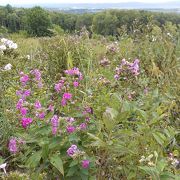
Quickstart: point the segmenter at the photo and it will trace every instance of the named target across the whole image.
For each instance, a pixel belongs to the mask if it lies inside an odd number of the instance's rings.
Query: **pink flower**
[[[52,134],[55,135],[57,134],[57,130],[59,125],[59,119],[57,115],[54,115],[51,120]]]
[[[14,138],[10,139],[8,147],[10,152],[15,153],[18,151],[16,140],[17,139]]]
[[[52,112],[53,110],[54,112],[54,106],[50,104],[48,108],[48,110]]]
[[[40,109],[42,107],[40,101],[37,100],[34,105],[34,106],[36,109]]]
[[[62,99],[61,101],[61,105],[64,106],[65,106],[67,102],[66,103],[66,99]]]
[[[79,152],[79,150],[76,145],[71,145],[71,146],[67,151],[67,155],[71,157],[73,157],[74,154],[78,152]]]
[[[31,92],[31,90],[25,90],[23,94],[25,95],[23,96],[30,96]]]
[[[85,123],[81,123],[79,127],[80,127],[81,130],[86,130],[87,126],[87,124]]]
[[[29,118],[23,117],[21,121],[22,127],[24,128],[28,128],[26,127],[32,123],[32,118]]]
[[[64,85],[64,80],[60,80],[59,83],[55,84],[55,87],[54,87],[57,92],[60,92]]]
[[[63,99],[70,100],[72,98],[72,94],[70,93],[64,93],[63,95]]]
[[[81,80],[83,79],[83,75],[82,74],[79,70],[79,69],[75,67],[69,70],[66,70],[64,71],[66,75],[67,74],[73,76],[78,76],[80,81]]]
[[[45,112],[40,112],[38,115],[39,119],[44,119],[45,115]]]
[[[75,81],[74,80],[73,85],[74,87],[78,87],[79,86],[79,82]]]
[[[22,116],[26,116],[27,112],[27,108],[22,107],[20,110]]]
[[[83,160],[82,163],[82,167],[85,169],[89,168],[90,161],[88,160]]]
[[[38,83],[38,87],[41,88],[43,87],[43,85],[42,81],[39,81]]]
[[[29,76],[25,74],[21,76],[20,81],[23,85],[27,85],[26,84],[29,80]]]
[[[114,74],[114,79],[118,80],[119,79],[119,75],[117,73],[115,76]]]
[[[90,117],[86,117],[85,120],[87,122],[89,122],[90,121]]]
[[[74,126],[70,125],[68,125],[66,129],[68,133],[73,133],[76,129]]]
[[[21,90],[17,90],[16,93],[17,96],[19,96],[23,94],[23,91]]]
[[[35,77],[35,80],[38,81],[42,80],[41,79],[41,72],[37,69],[35,69],[31,71],[31,75],[32,73]]]
[[[24,101],[22,100],[24,99],[19,99],[19,100],[16,105],[16,109],[21,109],[22,106]]]
[[[72,117],[68,117],[67,120],[70,124],[71,123],[75,121],[76,120]]]

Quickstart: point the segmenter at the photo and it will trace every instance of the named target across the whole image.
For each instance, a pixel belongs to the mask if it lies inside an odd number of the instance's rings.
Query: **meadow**
[[[0,54],[0,178],[4,180],[39,180],[43,179],[52,180],[143,180],[179,180],[180,158],[179,150],[180,104],[180,36],[179,25],[168,21],[160,26],[150,20],[146,25],[136,26],[136,18],[131,33],[123,26],[118,29],[119,37],[90,32],[85,28],[73,33],[64,33],[57,31],[57,27],[53,30],[57,33],[50,37],[32,37],[22,33],[1,33]]]

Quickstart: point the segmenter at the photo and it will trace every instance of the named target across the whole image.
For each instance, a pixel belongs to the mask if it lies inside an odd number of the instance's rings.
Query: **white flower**
[[[15,43],[11,43],[9,46],[10,49],[17,49],[17,44]]]
[[[0,50],[4,51],[5,49],[6,51],[6,46],[5,45],[1,45],[0,48]]]
[[[26,56],[29,61],[30,59],[30,55],[28,55]]]
[[[4,169],[3,170],[6,175],[6,169],[5,168],[7,164],[8,163],[5,163],[0,165],[0,169]]]
[[[12,66],[9,62],[6,66],[5,64],[4,70],[11,70]]]
[[[2,43],[6,43],[8,40],[9,39],[2,38],[1,41]]]

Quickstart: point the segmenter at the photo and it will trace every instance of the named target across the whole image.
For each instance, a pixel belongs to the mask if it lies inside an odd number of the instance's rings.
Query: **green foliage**
[[[35,7],[31,9],[30,9],[27,16],[27,26],[28,24],[27,28],[28,28],[27,30],[30,35],[36,36],[40,37],[38,36],[48,36],[53,34],[47,29],[50,27],[51,23],[50,19],[47,12],[41,8],[39,7]]]
[[[66,35],[49,38],[30,38],[24,39],[16,34],[11,37],[16,39],[20,48],[16,51],[9,52],[0,56],[0,102],[0,138],[1,142],[0,153],[0,164],[7,161],[8,167],[7,171],[15,169],[26,174],[23,178],[40,179],[53,179],[57,178],[70,180],[77,179],[95,179],[99,180],[104,179],[137,179],[142,180],[146,179],[161,180],[178,179],[179,173],[179,136],[179,68],[179,27],[168,21],[158,26],[156,21],[152,20],[149,13],[131,11],[132,15],[125,11],[111,11],[98,14],[94,19],[99,27],[98,18],[103,19],[104,23],[116,21],[118,29],[115,33],[113,28],[99,30],[100,34],[106,35],[119,33],[121,36],[117,42],[112,42],[113,38],[106,38],[98,34],[93,34],[93,39],[78,33],[80,35]],[[32,83],[27,86],[32,89],[33,96],[27,100],[35,123],[25,130],[20,125],[18,112],[15,108],[18,99],[15,93],[19,88],[19,72],[23,71],[26,73],[38,67],[43,73],[44,87],[39,91]],[[75,99],[74,103],[62,108],[60,104],[61,100],[61,94],[55,94],[54,83],[58,82],[63,75],[69,81],[69,77],[64,74],[64,70],[77,66],[83,74],[84,78],[79,88],[75,89],[70,86],[65,90],[74,94]],[[88,130],[67,135],[65,117],[70,116],[76,117],[80,122],[84,118],[83,113],[78,111],[87,105],[92,108],[94,114],[91,114],[90,125]],[[137,77],[126,72],[127,79],[123,73],[118,81],[114,79],[115,70],[122,58],[131,62],[136,58],[140,58],[140,73]],[[82,168],[81,164],[82,158],[68,158],[66,151],[73,142],[88,154],[84,155],[91,161],[89,169]],[[53,101],[56,109],[47,113],[44,120],[38,120],[33,111],[33,104],[36,99],[40,100],[45,108]],[[17,154],[10,154],[7,147],[10,137],[18,137],[26,140],[26,144],[23,144]],[[54,114],[58,114],[60,118],[60,133],[56,136],[52,136],[51,131],[50,120]],[[68,23],[66,29],[61,25],[65,32],[70,27],[72,32],[75,25],[79,29],[84,22],[82,15],[78,20],[78,24],[74,23],[74,19],[69,15],[67,21],[73,22],[72,27]],[[59,14],[51,14],[56,25],[60,25]],[[11,63],[13,67],[8,72],[2,69],[7,63]],[[19,173],[14,172],[13,178],[21,179]],[[123,23],[128,22],[127,26],[118,26],[119,22]],[[88,19],[88,27],[91,17],[83,17]],[[26,54],[30,54],[30,59],[27,59]],[[135,23],[133,17],[139,18]],[[106,63],[102,63],[105,57]],[[58,30],[59,26],[53,28]],[[10,178],[12,173],[8,172]],[[63,18],[67,17],[63,13]],[[41,173],[45,173],[41,178]]]

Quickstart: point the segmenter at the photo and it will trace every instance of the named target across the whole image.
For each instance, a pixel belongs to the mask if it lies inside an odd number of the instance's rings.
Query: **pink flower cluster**
[[[32,122],[33,121],[32,118],[23,117],[21,120],[22,127],[26,129],[28,125],[29,126]]]
[[[79,70],[79,68],[74,67],[74,68],[67,70],[64,71],[66,75],[67,74],[73,76],[78,76],[79,80],[82,80],[83,79],[83,75],[82,74]]]
[[[114,77],[117,81],[119,79],[122,74],[123,77],[125,73],[129,73],[133,75],[134,76],[140,75],[139,74],[139,60],[137,59],[135,59],[133,63],[131,63],[127,61],[124,59],[122,60],[120,65],[116,67],[116,73]]]
[[[25,144],[25,141],[23,139],[19,138],[14,138],[14,137],[9,140],[8,148],[10,152],[15,154],[16,153],[17,153],[19,149],[18,146],[21,145]]]
[[[66,129],[68,133],[73,133],[76,129],[76,127],[72,125],[68,125]]]
[[[66,105],[68,100],[71,100],[72,96],[72,94],[70,93],[64,93],[61,101],[61,105],[64,106]]]
[[[16,138],[11,138],[13,139],[10,139],[8,146],[10,152],[13,153],[17,153],[18,151],[17,145]]]
[[[71,145],[71,146],[67,151],[67,155],[71,157],[73,157],[76,153],[80,152],[76,145]]]
[[[21,75],[20,79],[20,83],[21,82],[24,87],[30,79],[28,75],[23,73],[24,72],[20,72],[20,77]]]
[[[31,90],[29,89],[27,90],[20,90],[16,91],[16,95],[19,96],[20,96],[21,99],[25,100],[26,98],[27,97],[31,95]]]
[[[89,168],[90,162],[89,160],[83,160],[82,163],[82,167],[85,169]]]
[[[36,77],[34,78],[37,83],[38,83],[38,87],[41,88],[42,88],[43,84],[42,85],[41,72],[37,69],[33,69],[35,70],[31,70],[30,73]]]
[[[55,90],[59,93],[62,89],[64,87],[64,83],[65,81],[64,80],[60,80],[56,85],[55,83]]]
[[[24,86],[27,85],[27,82],[30,81],[29,75],[25,74],[23,73],[25,72],[20,72],[20,81],[22,85],[21,88],[21,90],[16,91],[16,95],[20,97],[16,105],[16,109],[19,110],[20,113],[22,117],[21,120],[21,124],[23,128],[27,128],[33,121],[32,118],[26,117],[26,116],[28,112],[28,108],[23,106],[27,104],[28,104],[25,100],[27,99],[25,98],[31,95],[31,90],[29,89],[24,89]],[[39,87],[43,87],[40,85],[42,85],[41,72],[37,69],[36,69],[29,72],[33,75],[34,75],[35,82],[37,82]],[[40,102],[37,100],[34,104],[34,108],[39,111],[36,114],[36,116],[40,119],[44,119],[45,115],[45,112],[41,111],[40,111],[42,107]]]
[[[52,134],[55,135],[57,134],[57,132],[59,124],[59,119],[57,115],[54,115],[51,120]]]

